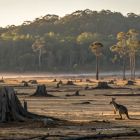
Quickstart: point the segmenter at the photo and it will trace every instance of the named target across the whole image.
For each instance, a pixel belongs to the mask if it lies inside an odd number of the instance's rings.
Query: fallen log
[[[89,139],[87,140],[100,139],[104,139],[113,138],[118,137],[116,138],[121,137],[129,137],[138,136],[139,138],[140,134],[140,133],[136,131],[132,131],[132,132],[116,133],[110,134],[100,134],[99,132],[99,134],[84,136],[78,137],[74,137],[63,139],[66,140],[86,140]]]

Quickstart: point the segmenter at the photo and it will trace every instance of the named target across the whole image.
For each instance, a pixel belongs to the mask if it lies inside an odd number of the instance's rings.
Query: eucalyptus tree
[[[41,67],[41,58],[43,53],[46,53],[45,45],[45,41],[44,38],[37,38],[33,44],[32,43],[32,47],[33,51],[38,53],[38,66],[40,70]]]
[[[93,42],[90,46],[91,51],[95,54],[96,58],[96,80],[99,80],[99,58],[102,54],[102,50],[103,44],[99,42]]]
[[[110,47],[110,50],[113,52],[117,53],[120,57],[121,58],[123,59],[123,80],[126,80],[126,74],[125,76],[126,66],[126,56],[128,52],[127,43],[127,38],[126,33],[122,32],[119,32],[117,35],[117,40],[118,40],[117,44]]]
[[[135,77],[135,68],[136,58],[136,54],[140,48],[140,41],[138,39],[138,35],[139,35],[138,31],[137,31],[134,29],[130,29],[127,33],[127,38],[128,36],[127,43],[128,48],[129,52],[130,64],[131,75],[131,79],[133,79],[134,81]]]

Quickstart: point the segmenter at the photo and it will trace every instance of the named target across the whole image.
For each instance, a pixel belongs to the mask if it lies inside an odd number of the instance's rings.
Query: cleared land
[[[54,78],[36,77],[25,78],[19,77],[21,78],[8,78],[4,79],[5,83],[1,83],[1,85],[6,85],[13,86],[22,104],[24,99],[28,102],[28,110],[35,113],[52,117],[58,118],[62,120],[68,120],[66,121],[60,121],[53,124],[48,125],[44,127],[42,122],[31,121],[18,123],[7,123],[9,124],[0,123],[0,139],[44,139],[50,139],[54,140],[61,139],[77,139],[75,138],[84,139],[94,139],[102,136],[106,139],[110,138],[114,139],[125,140],[123,139],[132,140],[140,140],[140,135],[136,131],[140,132],[140,95],[136,95],[140,93],[140,79],[136,80],[136,84],[132,86],[125,85],[126,81],[117,80],[114,84],[109,85],[115,87],[126,87],[131,89],[96,89],[84,90],[88,83],[89,88],[96,86],[97,82],[91,76],[90,81],[86,82],[86,78],[80,77],[76,78],[70,77],[57,77],[56,79],[57,81],[62,80],[64,84],[59,87],[61,88],[56,88],[57,82],[53,82]],[[29,87],[24,87],[21,80],[27,81],[32,80],[36,80],[40,84],[45,84],[47,88],[49,94],[55,95],[57,97],[33,97],[29,96],[35,92],[37,84],[29,84]],[[115,118],[119,117],[118,114],[113,114],[113,107],[109,103],[112,97],[116,97],[116,101],[121,104],[127,106],[131,120],[129,120],[124,116],[125,119],[121,120],[116,120]],[[65,96],[68,94],[70,95],[76,93],[74,92],[80,88],[80,95],[86,95],[84,96]],[[75,85],[65,85],[66,81],[72,79]],[[128,134],[130,136],[125,136]],[[127,96],[132,95],[134,96]]]

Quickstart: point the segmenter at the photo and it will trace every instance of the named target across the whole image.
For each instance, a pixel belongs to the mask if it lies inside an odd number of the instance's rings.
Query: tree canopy
[[[104,45],[103,50],[103,55],[100,61],[102,69],[111,70],[118,69],[122,66],[122,62],[120,61],[116,64],[112,64],[113,55],[109,49],[112,44],[116,44],[116,34],[119,32],[126,32],[130,29],[135,29],[136,31],[140,31],[140,16],[133,13],[128,13],[128,15],[124,16],[120,13],[116,12],[112,12],[108,10],[103,10],[99,12],[87,9],[83,10],[76,11],[63,17],[60,17],[56,15],[47,15],[37,18],[33,21],[26,21],[20,26],[11,25],[4,28],[0,28],[0,70],[7,71],[33,71],[38,70],[38,53],[34,53],[32,49],[32,45],[36,42],[37,38],[44,38],[43,50],[47,50],[47,53],[42,53],[41,66],[40,70],[45,71],[93,71],[95,68],[96,61],[95,57],[90,50],[89,46],[92,42],[99,41]],[[140,66],[140,61],[136,61],[137,66]],[[130,35],[130,31],[127,35]],[[110,64],[112,67],[108,67]],[[139,38],[139,34],[137,37]],[[136,41],[135,44],[136,47]]]

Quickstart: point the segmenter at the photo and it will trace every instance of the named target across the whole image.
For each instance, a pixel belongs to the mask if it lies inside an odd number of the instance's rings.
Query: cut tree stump
[[[51,82],[57,82],[57,80],[55,79]]]
[[[134,85],[135,83],[135,81],[129,80],[128,80],[126,85]]]
[[[58,83],[57,82],[56,88],[60,88],[60,84]]]
[[[38,85],[36,91],[32,96],[42,96],[51,97],[55,97],[53,95],[49,94],[48,93],[46,89],[46,86],[44,85]]]
[[[97,89],[111,89],[113,88],[109,86],[107,82],[98,82],[98,85],[94,88]]]
[[[75,93],[71,95],[70,94],[66,94],[66,96],[84,96],[86,95],[81,95],[79,94],[79,90],[75,91]]]
[[[37,80],[29,80],[28,82],[32,84],[38,84]]]
[[[33,114],[27,111],[27,103],[24,104],[24,108],[22,105],[15,93],[14,89],[11,87],[7,87],[8,86],[4,87],[1,87],[0,90],[0,122],[4,122],[17,121],[25,121],[29,119],[36,119],[40,118],[40,116],[35,114]]]
[[[111,80],[107,83],[110,84],[114,84],[114,80]]]
[[[28,82],[24,81],[20,82],[24,84],[23,85],[24,87],[28,87],[28,85],[29,87]]]
[[[67,81],[66,85],[76,85],[72,82],[74,81]]]
[[[60,86],[61,84],[62,86],[63,82],[61,80],[58,82]]]

